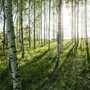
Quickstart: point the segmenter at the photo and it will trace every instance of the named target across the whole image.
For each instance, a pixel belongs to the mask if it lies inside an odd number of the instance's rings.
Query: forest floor
[[[90,71],[87,67],[87,59],[86,48],[84,42],[82,42],[82,46],[81,48],[81,44],[75,46],[73,45],[72,44],[70,40],[66,40],[64,41],[63,50],[61,54],[60,53],[60,58],[58,67],[55,70],[54,66],[55,68],[56,54],[57,51],[56,46],[57,46],[55,41],[53,42],[52,40],[51,45],[51,49],[49,52],[48,48],[48,44],[47,44],[44,46],[40,47],[40,46],[38,43],[36,49],[29,48],[27,43],[26,41],[24,48],[25,46],[25,58],[23,59],[21,58],[20,45],[18,45],[18,49],[19,47],[17,54],[18,54],[20,71],[21,75],[22,86],[23,90],[90,90]],[[8,67],[8,51],[6,48],[6,54],[4,55],[2,55],[1,48],[0,49],[0,90],[12,90],[12,83],[11,72]]]

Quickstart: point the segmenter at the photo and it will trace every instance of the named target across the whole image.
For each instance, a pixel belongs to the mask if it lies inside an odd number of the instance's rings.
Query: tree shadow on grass
[[[57,56],[53,56],[51,60],[47,57],[49,57],[49,54],[43,58],[40,59],[43,59],[35,63],[30,64],[30,63],[27,64],[22,67],[21,68],[21,72],[22,76],[21,74],[22,80],[22,82],[23,90],[37,90],[38,87],[41,86],[42,83],[48,78],[49,74],[52,70],[52,69],[54,62],[53,61],[56,57]],[[38,90],[40,90],[39,88]]]
[[[90,87],[88,87],[90,80],[86,80],[88,81],[82,79],[81,75],[80,77],[80,72],[76,69],[79,69],[77,62],[78,61],[74,58],[77,58],[77,53],[78,55],[77,50],[78,46],[73,46],[75,47],[72,47],[66,56],[66,57],[63,62],[60,66],[60,67],[55,70],[51,76],[53,77],[49,78],[50,79],[48,84],[46,85],[47,89],[47,90],[51,90],[50,87],[51,86],[55,84],[56,85],[58,85],[53,87],[54,89],[54,87],[58,87],[58,89],[56,90],[89,90],[90,88]],[[88,74],[89,76],[90,74],[90,73]],[[56,82],[58,81],[59,79],[59,82]],[[53,82],[51,81],[54,80]],[[59,83],[59,86],[58,84]],[[88,84],[85,84],[86,83]]]
[[[35,63],[41,60],[43,60],[41,58],[45,57],[45,55],[46,55],[50,53],[51,54],[50,52],[52,52],[55,49],[55,47],[54,48],[52,48],[52,51],[46,50],[43,53],[38,54],[33,57],[31,60],[31,61],[29,60],[30,61],[29,63],[31,64],[31,63]],[[52,59],[52,57],[50,57],[50,55],[48,56],[48,59]],[[52,55],[51,56],[52,56]]]
[[[47,50],[45,50],[45,51],[38,56],[38,55],[34,57],[34,60],[32,61],[28,61],[28,63],[24,64],[26,65],[22,67],[25,68],[21,71],[22,73],[25,69],[25,72],[23,74],[27,76],[24,82],[29,82],[30,82],[30,79],[31,79],[32,84],[33,83],[35,82],[36,84],[37,79],[42,78],[43,81],[43,78],[41,77],[45,77],[41,75],[43,75],[46,74],[44,73],[48,71],[48,68],[51,68],[49,67],[53,65],[51,63],[53,62],[50,62],[54,60],[51,58],[53,60],[51,60],[47,57],[49,57],[49,53],[48,55],[49,51]],[[1,85],[5,85],[5,84],[8,80],[8,84],[10,85],[6,85],[7,90],[12,90],[12,86],[11,88],[12,84],[13,83],[9,83],[13,80],[10,78],[6,81],[7,78],[10,76],[8,71],[7,73],[7,77],[6,74],[3,70],[2,72],[0,72],[2,75],[4,72],[5,76],[4,78],[2,79],[6,80],[1,83],[4,83]],[[7,69],[4,70],[7,71]],[[0,76],[1,78],[2,76],[3,75]],[[28,79],[30,77],[32,78]],[[26,83],[22,83],[24,84]],[[21,85],[23,86],[25,85]],[[6,90],[5,88],[4,90]],[[24,77],[23,78],[24,80]],[[26,86],[27,88],[27,85]],[[9,86],[11,87],[8,87]]]
[[[68,49],[68,47],[72,45],[72,42],[69,42],[65,44],[64,50]]]
[[[65,53],[60,53],[60,55],[64,54],[62,55],[67,58],[66,59],[66,60],[63,61],[62,65],[67,62],[69,61],[67,59],[74,56],[75,58],[74,54],[75,56],[77,49],[76,51],[77,47],[76,45],[74,46],[72,46],[68,53],[67,52],[65,56]],[[59,61],[61,60],[61,56],[59,58],[60,60],[58,61],[58,65],[56,61],[54,71],[58,68],[59,64]],[[68,42],[66,47],[65,45],[64,51],[69,48],[72,44],[73,43],[69,43],[68,45]],[[57,59],[57,58],[56,57],[56,59]]]
[[[38,87],[36,88],[36,90],[49,90],[50,87],[49,85],[51,85],[51,88],[53,85],[57,80],[58,77],[57,77],[58,73],[56,73],[56,71],[54,71],[53,70],[50,73],[48,73],[47,78],[46,80],[39,85],[38,85]],[[53,59],[54,62],[56,58],[56,54],[55,57]],[[54,68],[54,64],[53,64],[53,68],[52,69]],[[63,67],[63,66],[62,66]],[[58,71],[58,70],[57,71]],[[52,84],[52,85],[51,84]],[[51,89],[50,90],[51,90]]]
[[[46,50],[46,51],[39,55],[37,55],[33,57],[31,62],[29,63],[34,63],[38,61],[50,51],[48,50]]]
[[[60,67],[54,70],[50,73],[49,72],[48,78],[43,84],[36,89],[37,90],[51,90],[52,87],[52,89],[56,87],[57,90],[67,90],[65,89],[70,90],[71,87],[72,88],[72,83],[73,80],[72,77],[71,77],[69,81],[69,79],[70,75],[72,75],[72,73],[71,73],[73,69],[72,70],[73,64],[73,59],[71,58],[75,58],[75,55],[77,51],[77,46],[73,46],[75,47],[72,47],[66,56],[65,60],[63,62],[60,66]],[[62,83],[61,84],[61,85],[58,84]],[[72,81],[71,81],[70,81],[71,79],[72,80]],[[61,82],[58,82],[59,81]],[[74,89],[71,89],[72,90]]]
[[[54,64],[54,60],[56,59],[56,54],[52,55],[52,56],[51,58],[47,58],[51,55],[47,54],[50,52],[47,50],[46,51],[41,54],[42,55],[36,56],[34,57],[35,61],[28,61],[28,63],[27,63],[21,67],[20,66],[21,77],[23,90],[54,90],[49,88],[51,87],[55,87],[53,85],[58,82],[57,80],[64,75],[64,71],[61,69],[62,70],[58,69],[57,70],[55,74],[52,74],[55,62]],[[65,66],[63,63],[62,68],[65,68]],[[12,90],[12,88],[8,88],[10,89],[6,89],[8,90]],[[71,55],[69,54],[67,55],[66,60],[68,56],[69,59],[68,55]],[[59,86],[59,89],[56,90],[60,90],[61,86],[60,88]],[[65,90],[66,89],[61,89],[61,90]],[[63,80],[64,81],[66,78]],[[61,71],[61,75],[60,73]],[[11,83],[10,85],[12,85]],[[72,53],[72,50],[71,51]]]

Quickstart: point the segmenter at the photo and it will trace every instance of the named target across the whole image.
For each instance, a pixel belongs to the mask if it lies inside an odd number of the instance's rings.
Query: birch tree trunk
[[[6,22],[5,17],[5,5],[3,5],[3,16],[4,20],[3,25],[3,54],[5,54],[5,20]]]
[[[58,9],[58,26],[57,39],[57,56],[56,60],[55,69],[58,67],[60,54],[60,37],[61,31],[60,33],[61,29],[61,6],[62,0],[59,0]]]
[[[41,1],[41,47],[42,45],[42,0]]]
[[[81,37],[80,46],[82,49],[83,45],[83,38],[84,34],[83,25],[84,27],[83,22],[84,17],[83,13],[84,9],[83,7],[84,5],[82,0],[81,2]]]
[[[55,39],[55,17],[54,14],[55,16],[54,5],[55,1],[53,0],[53,42]]]
[[[20,26],[21,34],[21,48],[22,54],[22,58],[24,58],[24,46],[23,33],[23,12],[22,14],[23,10],[23,0],[20,0],[20,24],[21,28]]]
[[[88,64],[90,64],[90,63],[89,59],[90,61],[89,53],[88,40],[87,27],[87,0],[85,0],[85,10],[84,8],[85,12],[85,23],[84,21],[85,25],[85,31],[86,41],[86,45],[87,57]]]
[[[36,33],[35,26],[36,28],[35,24],[36,26],[35,22],[36,24],[35,16],[36,18],[35,11],[35,4],[36,0],[34,0],[34,49],[36,49],[36,40],[35,31]]]
[[[45,21],[46,12],[45,11],[46,11],[45,7],[46,9],[45,4],[45,0],[44,0],[44,47],[45,45],[45,25],[46,19]]]
[[[48,45],[48,50],[50,50],[50,31],[51,27],[50,29],[51,24],[50,26],[51,22],[50,24],[51,20],[51,16],[50,18],[51,14],[51,0],[49,0],[49,25],[48,36],[48,40],[49,38],[48,42],[49,40]]]
[[[58,7],[58,12],[59,10],[58,15],[59,15],[58,18],[58,28],[59,32],[58,30],[59,36],[59,54],[62,50],[62,45],[61,47],[62,41],[62,34],[61,36],[62,33],[61,26],[62,28],[61,23],[61,15],[62,9],[61,11],[62,5],[61,7],[62,3],[62,0],[59,0],[60,3]]]
[[[13,84],[13,90],[21,90],[21,86],[20,75],[18,65],[17,59],[16,48],[15,39],[14,28],[13,23],[13,19],[12,15],[13,17],[12,12],[12,0],[6,0],[6,13],[7,21],[7,25],[8,39],[10,52],[10,56],[11,68],[12,72]]]
[[[29,0],[29,13],[28,17],[29,21],[29,47],[31,47],[31,36],[30,25],[30,9],[31,1]]]
[[[74,24],[73,22],[74,26],[74,45],[76,45],[76,0],[74,2],[75,6],[74,4]]]
[[[16,42],[17,41],[16,45],[18,49],[18,44],[19,40],[18,37],[19,27],[18,29],[19,23],[19,19],[18,14],[19,16],[18,11],[19,13],[18,6],[18,0],[17,1],[16,3],[17,7],[17,16],[16,29],[16,40],[17,38]]]
[[[79,42],[79,0],[78,0],[77,5],[77,45]]]
[[[72,42],[72,44],[74,40],[73,39],[73,34],[74,36],[73,31],[73,15],[74,17],[73,12],[74,11],[73,8],[74,10],[73,5],[73,0],[72,1],[72,28],[71,32]]]

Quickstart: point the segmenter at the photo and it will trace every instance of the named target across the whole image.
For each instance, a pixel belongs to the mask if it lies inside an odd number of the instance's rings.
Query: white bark
[[[8,38],[10,51],[10,56],[11,68],[12,72],[13,84],[13,90],[21,90],[21,88],[20,75],[18,65],[17,58],[16,49],[15,38],[14,29],[12,15],[12,0],[6,0],[5,5],[6,3],[6,11],[7,25]]]

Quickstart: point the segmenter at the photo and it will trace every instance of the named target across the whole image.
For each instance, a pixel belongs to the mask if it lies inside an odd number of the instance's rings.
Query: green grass
[[[25,58],[23,59],[21,59],[20,45],[18,43],[18,52],[17,52],[19,60],[19,64],[21,76],[22,86],[23,90],[90,90],[90,70],[88,69],[87,68],[87,56],[84,42],[82,42],[82,48],[80,44],[77,46],[73,46],[70,40],[65,40],[64,42],[63,49],[62,53],[61,53],[58,67],[55,69],[56,52],[57,52],[56,46],[56,42],[51,42],[51,49],[52,50],[48,51],[48,44],[47,44],[44,46],[40,47],[39,43],[37,41],[37,48],[35,49],[33,49],[33,43],[31,48],[29,48],[28,43],[29,42],[25,42]],[[9,69],[8,68],[8,50],[6,50],[6,56],[2,56],[4,55],[0,54],[0,90],[12,90],[12,82],[11,73]]]

